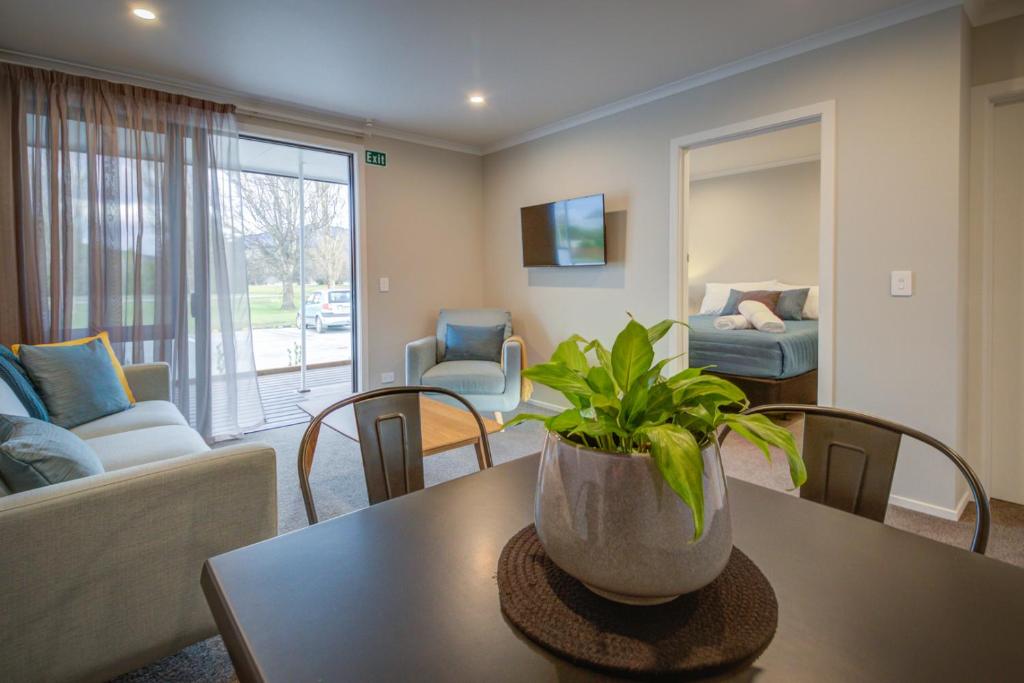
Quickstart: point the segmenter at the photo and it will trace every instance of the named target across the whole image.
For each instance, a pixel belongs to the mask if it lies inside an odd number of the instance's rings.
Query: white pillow
[[[775,280],[766,280],[768,281],[750,282],[718,283],[705,283],[705,294],[698,314],[705,315],[719,315],[727,302],[731,290],[746,291],[766,290],[773,291],[777,288],[779,283]]]
[[[0,379],[0,414],[24,417],[29,417],[27,410],[18,397],[10,387],[5,380]]]
[[[777,285],[778,290],[782,291],[805,288],[809,289],[808,295],[803,309],[802,316],[805,319],[811,319],[815,320],[819,319],[819,287],[810,285],[792,285],[779,282]]]

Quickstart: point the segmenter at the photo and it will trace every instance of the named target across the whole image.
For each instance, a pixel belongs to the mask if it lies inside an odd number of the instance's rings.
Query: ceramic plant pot
[[[636,605],[659,604],[706,586],[724,570],[732,550],[731,522],[724,474],[717,442],[704,448],[704,529],[700,538],[692,541],[694,526],[692,512],[662,478],[652,458],[643,454],[628,456],[583,448],[549,432],[542,454],[535,503],[536,531],[547,553],[559,567],[585,584],[592,591],[611,600]]]

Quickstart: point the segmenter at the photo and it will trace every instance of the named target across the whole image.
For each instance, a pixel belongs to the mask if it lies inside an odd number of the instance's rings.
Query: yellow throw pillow
[[[110,358],[116,374],[127,396],[130,403],[134,405],[136,401],[130,387],[122,367],[111,346],[108,333],[104,331],[96,335],[89,337],[57,343],[43,344],[38,346],[69,346],[85,344],[97,339],[101,340]],[[19,355],[20,351],[20,344],[14,344],[10,347],[15,355]]]

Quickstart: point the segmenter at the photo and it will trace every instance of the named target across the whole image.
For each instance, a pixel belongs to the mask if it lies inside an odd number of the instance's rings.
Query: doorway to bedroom
[[[672,312],[690,326],[670,342],[675,353],[684,352],[687,365],[721,376],[742,387],[754,406],[767,403],[832,404],[833,316],[832,306],[834,199],[834,138],[831,102],[674,140],[672,150],[678,161],[673,182]]]

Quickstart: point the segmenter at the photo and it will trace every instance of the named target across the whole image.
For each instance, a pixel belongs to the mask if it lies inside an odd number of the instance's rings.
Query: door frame
[[[992,468],[993,342],[994,314],[992,300],[994,289],[994,235],[992,197],[993,128],[994,109],[997,105],[1024,99],[1024,78],[1016,78],[973,87],[971,94],[971,129],[970,192],[970,230],[981,237],[980,284],[981,288],[981,316],[979,352],[980,370],[977,420],[979,424],[978,454],[974,462],[985,488],[991,490]]]
[[[834,405],[835,317],[836,130],[836,108],[834,100],[829,100],[675,138],[670,141],[669,299],[669,318],[686,321],[688,314],[688,271],[687,256],[689,249],[688,229],[690,177],[689,151],[696,148],[814,122],[820,123],[819,290],[818,405]],[[671,357],[688,353],[688,334],[674,326],[668,337]],[[685,366],[685,359],[674,362],[679,369]]]
[[[339,139],[332,133],[308,132],[304,130],[282,130],[278,122],[263,122],[250,117],[239,121],[239,133],[243,135],[286,144],[298,145],[351,155],[352,182],[356,185],[353,195],[352,217],[355,258],[354,263],[356,272],[353,278],[354,295],[353,300],[356,307],[356,315],[353,322],[353,392],[369,388],[369,370],[367,316],[366,308],[367,298],[365,193],[364,183],[365,173],[364,145],[357,142]]]

